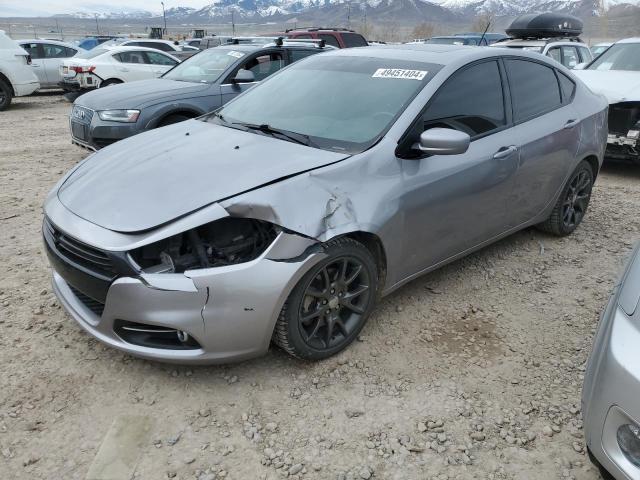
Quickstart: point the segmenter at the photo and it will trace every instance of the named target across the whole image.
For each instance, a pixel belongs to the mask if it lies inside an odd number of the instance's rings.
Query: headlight
[[[216,267],[243,263],[253,260],[262,254],[273,241],[280,230],[277,226],[260,220],[230,217],[221,219],[129,252],[131,257],[145,273],[178,273],[194,269]]]
[[[106,110],[102,111],[98,111],[99,118],[104,121],[110,121],[128,123],[132,123],[136,122],[140,114],[140,110]]]

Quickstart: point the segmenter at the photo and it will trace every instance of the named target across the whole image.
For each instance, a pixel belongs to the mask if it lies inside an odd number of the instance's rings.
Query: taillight
[[[70,66],[69,69],[77,73],[83,73],[87,72],[89,73],[94,71],[96,67],[94,66],[85,67],[83,66]]]

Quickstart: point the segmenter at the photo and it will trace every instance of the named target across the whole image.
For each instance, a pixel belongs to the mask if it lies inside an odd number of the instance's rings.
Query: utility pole
[[[231,12],[232,30],[232,36],[235,36],[235,28],[234,11],[236,10],[232,9]]]
[[[350,16],[351,6],[350,2],[348,3],[347,4],[347,28],[350,28]]]
[[[165,7],[164,2],[161,2],[163,14],[164,24],[164,30],[163,34],[166,35],[167,33],[167,25]]]
[[[98,14],[96,13],[93,15],[95,16],[96,26],[97,33],[98,35],[100,34],[99,27],[98,18]]]

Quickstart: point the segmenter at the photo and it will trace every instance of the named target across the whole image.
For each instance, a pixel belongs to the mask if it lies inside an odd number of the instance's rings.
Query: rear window
[[[368,44],[364,38],[360,35],[355,33],[342,33],[342,38],[344,43],[347,48],[367,46]]]
[[[318,34],[318,38],[322,39],[325,41],[326,45],[330,45],[338,48],[342,48],[341,47],[338,41],[334,35],[328,34]]]
[[[552,68],[539,63],[525,60],[507,59],[505,62],[510,82],[511,93],[514,106],[514,116],[516,122],[524,121],[552,110],[560,106],[562,102],[557,78]]]

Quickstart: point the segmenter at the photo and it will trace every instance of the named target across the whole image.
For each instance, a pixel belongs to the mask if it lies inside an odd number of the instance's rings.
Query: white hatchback
[[[14,96],[23,96],[28,95],[40,88],[38,79],[30,66],[31,59],[26,51],[4,33],[4,31],[0,30],[0,111],[4,110],[9,107],[11,101]]]
[[[86,90],[139,80],[150,79],[159,77],[179,63],[178,59],[167,53],[150,48],[126,47],[97,47],[89,51],[68,59],[63,62],[61,67],[62,85],[65,90],[73,91]]]

